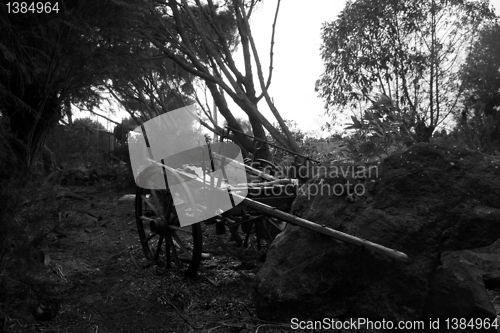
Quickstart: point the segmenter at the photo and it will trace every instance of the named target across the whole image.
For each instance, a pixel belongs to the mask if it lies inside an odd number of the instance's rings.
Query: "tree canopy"
[[[428,141],[435,127],[445,120],[459,102],[463,88],[459,73],[467,55],[467,48],[477,36],[478,27],[484,22],[493,17],[488,1],[449,0],[416,1],[410,0],[357,0],[347,2],[337,21],[323,24],[321,53],[326,68],[316,84],[316,89],[325,100],[328,114],[335,118],[337,110],[364,108],[367,102],[375,102],[374,93],[383,93],[393,100],[401,112],[409,114],[422,124],[419,128],[419,141]]]
[[[240,129],[226,98],[230,98],[247,114],[255,136],[265,139],[266,130],[283,146],[296,151],[300,149],[279,113],[267,91],[271,83],[274,33],[280,2],[277,3],[270,50],[271,55],[268,76],[264,78],[264,72],[252,35],[249,21],[258,4],[259,0],[191,1],[186,0],[155,2],[136,0],[67,0],[59,3],[60,12],[48,14],[29,13],[14,16],[8,13],[4,5],[0,5],[0,73],[0,112],[9,119],[10,127],[23,147],[19,153],[29,166],[50,128],[66,113],[71,123],[71,105],[76,104],[83,109],[91,110],[101,102],[106,88],[122,103],[138,123],[161,113],[194,101],[204,105],[195,95],[195,84],[202,82],[214,99],[219,111],[231,127]],[[262,115],[257,104],[264,99],[278,121],[279,129]],[[210,111],[204,109],[206,119],[205,126],[219,134],[224,130],[215,123]],[[248,150],[252,150],[252,140],[238,134],[231,134],[231,138]],[[237,68],[233,52],[237,46],[242,47],[244,66]]]
[[[0,99],[0,112],[9,119],[10,128],[16,137],[19,144],[16,152],[26,166],[31,165],[45,139],[48,130],[58,122],[63,111],[62,105],[69,105],[68,101],[85,104],[89,107],[98,105],[101,97],[95,88],[109,73],[110,65],[119,61],[120,53],[110,57],[104,50],[111,40],[115,40],[119,32],[130,17],[124,7],[114,1],[67,0],[63,2],[57,0],[59,12],[43,13],[8,14],[5,4],[0,5]]]
[[[84,127],[90,131],[95,130],[106,130],[106,128],[99,122],[89,117],[84,117],[86,118],[81,118],[75,119],[73,125],[76,127]]]
[[[294,139],[285,122],[280,115],[267,91],[271,83],[272,71],[272,59],[274,39],[274,32],[280,1],[277,2],[277,6],[271,43],[271,60],[268,77],[264,77],[262,66],[252,35],[249,20],[259,1],[255,0],[229,0],[216,2],[209,0],[203,3],[199,0],[191,1],[184,0],[180,1],[168,0],[149,10],[155,19],[147,19],[147,29],[141,29],[140,33],[167,57],[173,61],[186,71],[203,80],[211,94],[221,114],[232,128],[242,130],[227,103],[226,96],[232,99],[248,116],[254,135],[261,139],[265,139],[267,130],[281,145],[295,151],[301,151]],[[258,104],[263,98],[267,103],[277,120],[282,132],[260,113]],[[247,137],[234,133],[234,138],[245,150],[253,151],[253,142]],[[242,68],[238,68],[232,51],[238,42],[242,48],[244,64]],[[206,113],[212,125],[211,129],[218,133],[222,133],[222,129]],[[266,157],[270,157],[268,147],[260,152]]]
[[[486,26],[481,31],[479,37],[472,46],[465,65],[462,70],[462,77],[464,88],[464,107],[461,113],[457,115],[459,127],[457,128],[464,131],[466,136],[473,134],[472,141],[476,141],[475,146],[489,153],[500,148],[500,26],[498,22],[494,23]]]
[[[484,103],[484,114],[494,114],[497,112],[496,108],[500,106],[500,24],[497,22],[486,26],[481,31],[479,37],[472,46],[465,65],[463,66],[462,77],[466,99],[472,102],[479,102]]]

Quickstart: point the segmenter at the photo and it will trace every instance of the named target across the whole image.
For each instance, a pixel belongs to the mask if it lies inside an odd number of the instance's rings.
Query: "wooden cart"
[[[196,223],[182,228],[179,222],[178,212],[191,213],[208,209],[204,202],[196,202],[193,197],[193,191],[201,191],[210,182],[187,169],[170,167],[159,162],[144,171],[142,175],[147,178],[149,173],[159,173],[168,174],[170,180],[175,179],[181,185],[174,194],[169,190],[153,190],[137,187],[135,199],[135,216],[140,240],[145,256],[156,264],[168,267],[186,268],[186,273],[192,277],[196,276],[203,254],[203,245],[201,223]],[[409,258],[403,253],[338,231],[284,212],[290,210],[291,205],[297,194],[298,183],[288,179],[277,179],[272,175],[275,165],[265,160],[247,160],[244,167],[249,175],[262,178],[263,182],[247,184],[246,189],[248,193],[246,197],[240,195],[237,188],[231,188],[231,196],[242,202],[229,210],[213,217],[218,224],[223,223],[229,228],[235,241],[241,245],[247,243],[251,228],[255,230],[258,237],[272,241],[277,234],[283,230],[285,222],[303,227],[351,244],[363,247],[374,252],[388,256],[396,260],[405,261]],[[247,233],[243,241],[237,230],[238,225],[246,225]],[[214,153],[212,158],[219,159],[225,158]],[[220,187],[219,191],[228,191]]]

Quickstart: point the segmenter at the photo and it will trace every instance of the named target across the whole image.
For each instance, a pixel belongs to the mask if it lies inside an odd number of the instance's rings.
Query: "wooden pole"
[[[307,220],[284,212],[273,207],[239,195],[232,191],[229,194],[239,199],[242,204],[274,217],[285,221],[331,237],[375,252],[381,254],[399,261],[406,262],[408,261],[408,257],[405,253],[356,237]],[[199,183],[201,187],[205,182],[196,176],[183,171],[174,169],[157,162],[155,164],[165,168],[170,171],[180,175],[182,178],[192,180]],[[227,189],[222,189],[221,187],[220,191],[227,191]]]
[[[217,114],[217,106],[214,98],[213,103],[213,117],[216,125],[218,125]],[[214,132],[214,138],[213,142],[218,142],[218,137],[217,133]]]
[[[275,208],[248,198],[242,197],[236,194],[230,193],[233,195],[243,200],[242,204],[285,221],[331,237],[351,244],[356,245],[400,261],[407,262],[409,257],[406,254],[360,238],[350,235],[304,219],[281,211]]]

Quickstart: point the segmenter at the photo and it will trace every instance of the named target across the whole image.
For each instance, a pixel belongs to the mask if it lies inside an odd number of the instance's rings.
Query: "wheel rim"
[[[281,224],[282,221],[275,218],[264,217],[264,218],[255,221],[255,226],[256,232],[259,232],[260,236],[265,239],[270,245],[276,237],[281,231],[281,230],[277,225]],[[261,170],[269,170],[269,175],[274,176],[281,174],[279,167],[273,163],[267,160],[263,159],[258,159],[252,160],[247,158],[244,162],[248,165],[254,168]]]
[[[187,274],[193,277],[196,276],[201,261],[202,243],[201,225],[198,223],[185,227],[181,227],[179,221],[174,200],[184,200],[180,197],[184,197],[186,205],[186,209],[193,209],[194,203],[189,201],[189,197],[188,193],[178,193],[174,199],[169,190],[150,190],[137,187],[135,207],[136,209],[136,221],[141,245],[146,258],[161,267],[169,268],[173,266],[179,269],[187,268]]]

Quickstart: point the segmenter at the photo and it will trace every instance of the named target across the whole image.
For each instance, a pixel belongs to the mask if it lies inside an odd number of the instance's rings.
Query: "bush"
[[[58,213],[61,209],[60,202],[56,200],[56,192],[51,184],[42,178],[35,179],[32,175],[21,175],[4,182],[0,188],[0,195],[2,202],[0,209],[0,311],[9,314],[19,308],[23,308],[23,311],[33,309],[35,300],[40,299],[60,299],[61,295],[49,290],[49,285],[53,283],[47,269],[42,264],[50,264],[53,269],[53,264],[48,262],[47,241],[46,236],[59,225]]]
[[[16,173],[19,168],[21,162],[17,158],[24,149],[23,144],[14,137],[10,130],[10,125],[9,127],[8,120],[4,117],[0,117],[0,184],[5,181],[11,178],[14,173]]]

